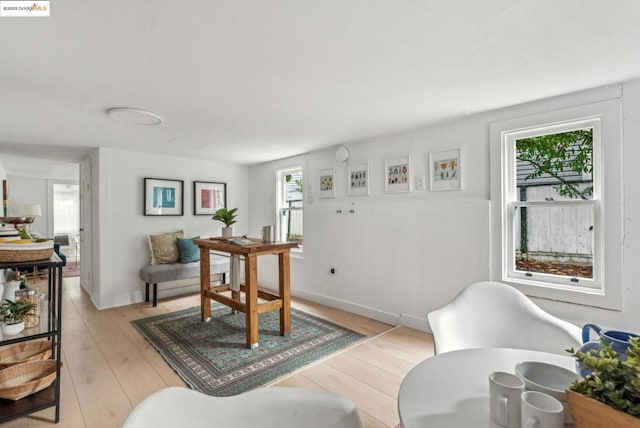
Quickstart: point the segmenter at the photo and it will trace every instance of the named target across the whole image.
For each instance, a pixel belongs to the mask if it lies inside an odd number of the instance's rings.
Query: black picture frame
[[[193,181],[193,215],[212,215],[219,209],[227,206],[226,193],[226,183],[219,182]]]
[[[184,208],[184,180],[149,178],[144,178],[144,197],[143,214],[146,216],[183,216]]]

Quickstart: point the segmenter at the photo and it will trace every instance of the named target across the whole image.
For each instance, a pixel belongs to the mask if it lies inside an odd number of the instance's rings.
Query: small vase
[[[2,333],[5,335],[16,335],[23,331],[25,327],[24,321],[20,321],[19,323],[11,324],[3,323],[1,329],[2,327]]]
[[[233,235],[233,227],[231,226],[227,227],[222,228],[222,236],[225,237],[232,237]]]
[[[21,282],[19,281],[10,281],[5,284],[2,295],[2,299],[0,303],[4,303],[8,300],[14,301],[14,303],[16,299],[15,295],[15,291],[20,289]]]

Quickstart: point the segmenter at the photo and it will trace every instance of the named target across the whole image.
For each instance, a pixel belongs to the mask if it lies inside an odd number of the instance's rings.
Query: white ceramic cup
[[[564,424],[563,407],[561,403],[555,398],[542,392],[534,391],[525,391],[521,397],[521,428],[563,428]]]
[[[524,383],[522,379],[512,374],[504,372],[494,372],[489,375],[489,387],[490,413],[491,419],[502,427],[511,428],[520,428],[521,396],[524,390]]]

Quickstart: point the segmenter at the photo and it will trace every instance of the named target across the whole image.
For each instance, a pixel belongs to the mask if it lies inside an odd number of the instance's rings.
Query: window
[[[491,148],[491,279],[511,284],[529,296],[610,309],[622,309],[623,212],[621,108],[619,88],[614,87],[581,94],[576,98],[567,97],[537,104],[536,109],[546,105],[557,108],[560,102],[574,103],[592,97],[601,99],[573,107],[492,123],[490,127]]]
[[[53,183],[53,205],[54,235],[66,234],[76,236],[79,232],[79,185],[75,184],[63,184]]]
[[[504,276],[509,280],[537,282],[572,287],[586,287],[601,290],[601,234],[603,230],[599,213],[601,191],[600,174],[600,118],[592,118],[565,123],[504,132],[503,139],[506,163],[504,210],[505,214],[505,229]]]
[[[303,243],[303,194],[304,188],[302,167],[296,167],[278,171],[277,176],[277,214],[278,218],[277,231],[279,240],[293,241],[298,242],[299,246],[298,251],[302,251]]]

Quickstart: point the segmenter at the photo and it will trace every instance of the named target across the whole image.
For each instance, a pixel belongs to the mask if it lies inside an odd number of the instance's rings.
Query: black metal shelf
[[[62,261],[54,252],[50,259],[30,262],[20,262],[14,263],[0,262],[0,269],[22,269],[37,266],[41,268],[45,266],[48,270],[48,298],[44,306],[40,322],[37,326],[25,329],[19,335],[3,337],[0,341],[0,346],[46,338],[51,341],[52,349],[52,358],[58,362],[55,381],[47,388],[17,401],[0,399],[0,423],[21,417],[48,408],[55,406],[55,423],[59,422],[60,408],[60,393],[61,341],[61,329],[62,277]]]

